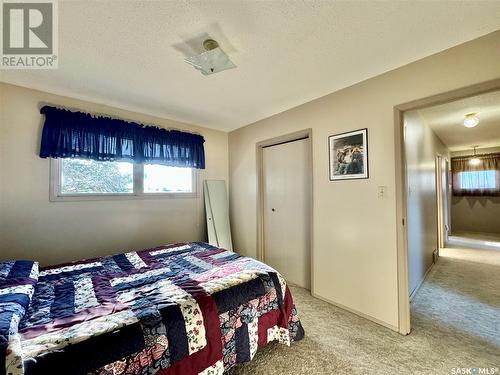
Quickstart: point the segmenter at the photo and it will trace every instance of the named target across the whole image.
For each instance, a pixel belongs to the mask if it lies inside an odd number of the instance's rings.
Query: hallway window
[[[463,190],[488,189],[496,189],[496,170],[487,170],[485,171],[468,171],[459,173],[459,180],[460,188]]]
[[[496,196],[500,195],[500,153],[494,153],[492,154],[486,154],[451,158],[451,162],[453,195],[458,196]]]

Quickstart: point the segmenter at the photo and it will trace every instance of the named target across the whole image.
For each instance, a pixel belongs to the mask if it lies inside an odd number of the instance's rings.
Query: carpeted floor
[[[274,343],[259,351],[252,362],[238,366],[230,371],[230,375],[359,374],[451,374],[453,368],[495,368],[498,375],[500,363],[500,251],[482,251],[480,257],[474,258],[474,250],[464,253],[465,249],[445,249],[440,259],[430,272],[422,287],[411,304],[412,330],[410,335],[404,336],[336,307],[312,297],[306,290],[295,287],[291,288],[306,334],[305,338],[289,347]]]

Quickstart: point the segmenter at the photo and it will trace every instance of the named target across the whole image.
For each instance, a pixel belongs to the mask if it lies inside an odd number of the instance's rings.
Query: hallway
[[[420,332],[433,337],[446,347],[446,352],[456,358],[458,364],[465,367],[470,366],[487,367],[487,358],[490,353],[492,359],[496,358],[496,363],[489,363],[496,366],[500,365],[500,250],[488,249],[446,248],[440,250],[440,258],[429,274],[422,287],[418,292],[411,306],[412,316],[412,325],[416,333]]]
[[[446,248],[441,251],[441,257],[430,272],[411,304],[413,330],[410,335],[404,336],[374,323],[312,297],[304,289],[291,287],[306,334],[302,341],[292,344],[291,348],[278,344],[259,350],[254,361],[230,370],[231,375],[256,374],[268,375],[317,374],[451,374],[458,368],[493,368],[497,375],[500,363],[500,251]]]

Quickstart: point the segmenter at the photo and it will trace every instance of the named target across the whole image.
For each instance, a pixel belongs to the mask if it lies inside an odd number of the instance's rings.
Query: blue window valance
[[[137,123],[79,112],[75,112],[50,106],[43,106],[39,112],[45,116],[40,149],[40,158],[71,158],[90,159],[100,161],[127,161],[135,163],[154,164],[160,164],[178,167],[205,168],[204,139],[201,135],[175,130],[169,130],[153,126],[147,126]]]

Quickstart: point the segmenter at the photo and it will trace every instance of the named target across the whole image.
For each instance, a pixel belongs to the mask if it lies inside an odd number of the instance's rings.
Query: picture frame
[[[328,136],[329,158],[329,180],[334,181],[360,179],[369,179],[368,142],[368,132],[367,128],[357,130]]]

